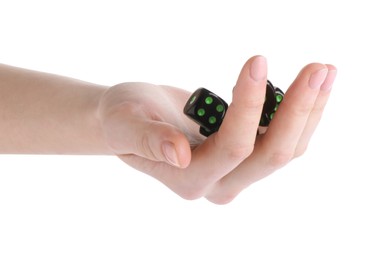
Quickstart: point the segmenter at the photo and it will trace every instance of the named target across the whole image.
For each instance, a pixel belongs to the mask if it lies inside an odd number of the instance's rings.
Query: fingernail
[[[321,88],[320,87],[324,81],[328,72],[329,71],[325,68],[326,69],[321,69],[315,72],[310,76],[308,84],[310,88],[315,89]]]
[[[266,59],[262,56],[258,56],[256,57],[255,57],[251,64],[250,69],[250,76],[254,81],[258,81],[262,80],[266,78],[265,68],[266,66]]]
[[[338,70],[330,70],[327,75],[326,78],[320,88],[321,90],[328,91],[332,88],[333,83],[336,77],[337,71]]]
[[[177,155],[174,144],[170,142],[164,142],[162,146],[162,149],[165,157],[168,163],[172,164],[173,166],[180,167]]]

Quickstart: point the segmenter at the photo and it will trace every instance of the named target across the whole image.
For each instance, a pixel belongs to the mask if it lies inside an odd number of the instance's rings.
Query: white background
[[[0,0],[0,63],[55,73],[97,83],[111,85],[126,81],[141,81],[178,86],[192,91],[201,86],[211,89],[229,101],[232,88],[243,63],[251,56],[261,54],[267,57],[269,65],[269,79],[285,91],[300,69],[309,62],[333,63],[338,69],[338,77],[322,121],[306,154],[279,171],[248,188],[233,202],[224,206],[217,206],[205,200],[185,201],[155,180],[130,168],[115,157],[95,156],[26,156],[0,155],[0,259],[287,259],[392,259],[392,188],[390,105],[391,92],[392,26],[391,9],[386,1],[137,1],[36,1]]]

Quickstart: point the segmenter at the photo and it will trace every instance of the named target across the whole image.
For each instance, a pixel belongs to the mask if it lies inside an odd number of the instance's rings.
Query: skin
[[[314,63],[308,65],[303,68],[286,92],[285,97],[268,128],[261,134],[255,137],[264,101],[267,72],[266,58],[259,56],[254,56],[247,61],[241,71],[233,91],[233,98],[219,131],[206,138],[199,134],[199,127],[185,116],[182,111],[184,105],[191,93],[174,87],[133,82],[108,87],[59,76],[0,65],[0,153],[65,154],[110,154],[115,155],[132,167],[157,179],[185,199],[197,199],[203,197],[216,204],[224,204],[233,200],[242,190],[282,167],[304,153],[321,117],[336,75],[336,69],[333,65]]]

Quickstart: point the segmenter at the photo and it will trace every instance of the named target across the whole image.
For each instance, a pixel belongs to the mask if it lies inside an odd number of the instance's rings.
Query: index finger
[[[228,152],[221,154],[226,157],[221,160],[230,159],[230,161],[240,162],[251,154],[254,148],[255,141],[265,98],[265,92],[267,81],[267,66],[265,58],[261,56],[255,56],[248,61],[242,70],[236,85],[233,90],[233,98],[219,131],[215,137],[215,143],[223,148]]]
[[[203,184],[216,182],[235,168],[247,157],[251,154],[254,148],[255,140],[262,111],[265,97],[265,92],[267,81],[267,66],[266,59],[261,56],[255,56],[248,60],[245,64],[239,76],[237,83],[233,90],[233,99],[228,109],[222,124],[218,132],[212,135],[200,146],[194,150],[191,164],[188,168],[197,180],[203,180]],[[206,169],[208,166],[208,171],[201,169]]]

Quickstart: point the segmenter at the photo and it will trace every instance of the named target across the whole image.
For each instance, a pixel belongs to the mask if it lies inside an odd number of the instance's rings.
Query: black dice
[[[266,95],[264,104],[261,118],[259,126],[268,126],[279,106],[283,99],[284,95],[283,91],[276,87],[274,87],[270,81],[267,81]]]
[[[184,113],[194,121],[200,125],[200,133],[205,136],[208,136],[217,131],[222,123],[228,107],[227,103],[221,98],[212,92],[204,88],[199,88],[191,95],[184,108]],[[262,126],[268,126],[283,99],[284,95],[283,91],[278,88],[273,86],[271,82],[267,80],[266,96],[259,125]]]
[[[228,107],[227,103],[221,98],[212,92],[204,88],[199,88],[193,93],[187,102],[184,108],[184,113],[193,120],[200,125],[200,133],[204,135],[204,136],[208,136],[218,130],[222,122]]]

